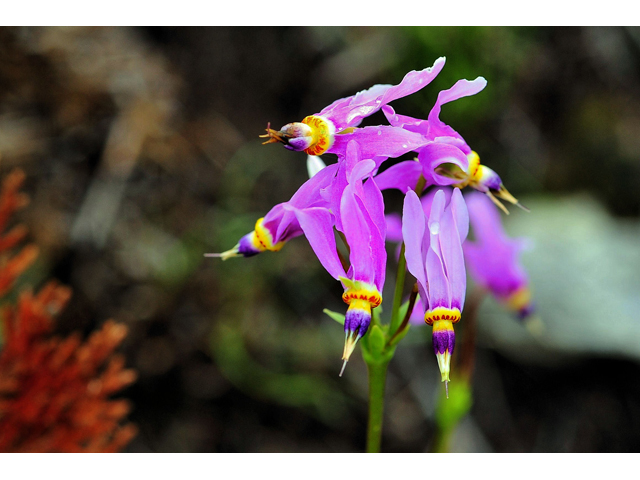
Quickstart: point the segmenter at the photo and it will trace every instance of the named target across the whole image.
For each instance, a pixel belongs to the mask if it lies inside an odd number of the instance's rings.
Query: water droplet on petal
[[[382,100],[378,99],[377,98],[376,103],[381,103],[381,101]]]
[[[403,144],[403,148],[408,148],[406,144]]]
[[[429,224],[429,229],[431,234],[436,235],[439,233],[439,222],[433,222]]]
[[[380,130],[378,130],[377,133],[378,135],[382,135],[382,131]]]

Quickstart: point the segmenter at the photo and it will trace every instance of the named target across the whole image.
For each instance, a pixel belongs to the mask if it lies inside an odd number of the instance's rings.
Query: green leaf
[[[386,337],[382,329],[378,325],[374,325],[370,330],[369,335],[369,343],[372,354],[377,357],[382,356],[385,346],[386,341]]]
[[[326,309],[323,309],[323,312],[331,318],[340,324],[344,326],[345,320],[345,315]]]

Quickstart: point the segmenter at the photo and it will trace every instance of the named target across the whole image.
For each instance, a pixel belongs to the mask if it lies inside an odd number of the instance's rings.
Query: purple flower
[[[533,313],[533,306],[526,272],[519,261],[519,257],[526,245],[526,241],[522,239],[511,239],[507,237],[503,229],[499,215],[483,195],[475,194],[466,195],[466,200],[476,242],[466,241],[463,247],[465,256],[471,276],[478,284],[487,289],[503,304],[509,309],[517,313],[520,319],[524,319]]]
[[[455,345],[455,336],[452,324],[459,322],[464,303],[466,284],[466,275],[462,245],[468,233],[469,219],[465,203],[458,188],[453,191],[449,204],[445,207],[446,200],[445,193],[439,189],[434,195],[428,218],[416,193],[412,191],[407,192],[404,202],[402,228],[405,245],[405,254],[408,270],[417,280],[420,297],[425,310],[424,319],[427,324],[433,326],[433,345],[443,382],[449,382],[450,361]]]
[[[328,208],[309,208],[303,209],[292,208],[312,248],[323,266],[336,279],[342,282],[344,289],[343,300],[349,305],[345,318],[345,342],[343,354],[343,370],[358,341],[367,331],[371,321],[371,310],[381,304],[382,298],[381,294],[385,280],[386,254],[384,241],[386,233],[386,227],[382,194],[371,175],[376,167],[374,161],[369,159],[361,160],[360,146],[355,142],[350,142],[347,148],[345,161],[340,163],[340,169],[329,190],[334,211],[338,214],[333,217]],[[337,252],[333,229],[334,219],[336,228],[344,234],[350,249],[350,267],[346,273]]]
[[[302,185],[289,201],[274,206],[264,217],[257,220],[254,230],[242,237],[232,249],[219,254],[206,254],[212,256],[220,257],[224,260],[233,257],[240,256],[249,257],[265,251],[279,251],[287,241],[303,234],[297,218],[291,207],[299,209],[328,205],[322,194],[323,189],[329,186],[333,179],[338,168],[338,164],[332,164],[318,171],[315,175]]]
[[[360,145],[362,158],[374,159],[377,166],[386,158],[399,156],[422,146],[425,141],[421,135],[406,129],[383,126],[356,128],[363,120],[394,100],[407,96],[423,88],[437,76],[444,66],[445,60],[443,56],[435,61],[433,66],[420,71],[412,71],[406,74],[399,85],[376,85],[355,95],[337,100],[316,114],[308,116],[300,122],[289,123],[277,131],[267,127],[267,134],[261,136],[268,139],[265,143],[281,142],[290,150],[303,151],[311,155],[320,155],[324,153],[333,153],[344,157],[348,143],[356,140]]]
[[[401,243],[403,242],[402,221],[400,215],[395,213],[385,214],[385,219],[387,228],[386,241],[394,243],[398,243],[396,258],[400,257]],[[439,191],[444,192],[446,203],[450,201],[452,189],[444,187],[445,188],[432,189],[419,199],[427,219],[430,214],[431,208],[435,194]],[[387,178],[379,179],[392,169],[388,169],[381,175],[375,177],[378,186],[384,183],[386,188],[394,188],[388,185]],[[414,189],[409,187],[405,188],[397,188],[404,192]],[[416,162],[409,162],[418,165],[420,164]],[[414,307],[414,313],[415,311],[417,307]],[[422,313],[420,316],[422,322]]]
[[[469,146],[462,136],[452,128],[441,121],[439,117],[442,105],[466,96],[474,95],[484,89],[487,83],[483,77],[479,77],[472,81],[461,79],[449,89],[440,92],[436,102],[426,121],[396,114],[393,108],[387,105],[381,108],[391,125],[422,135],[429,142],[418,149],[418,158],[423,167],[422,173],[425,177],[428,185],[452,185],[462,188],[469,186],[487,194],[492,201],[508,214],[507,209],[496,199],[499,198],[522,207],[504,186],[498,174],[488,167],[481,164],[479,156]]]

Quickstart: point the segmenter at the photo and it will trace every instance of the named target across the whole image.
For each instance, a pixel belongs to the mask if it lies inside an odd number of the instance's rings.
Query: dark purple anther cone
[[[432,337],[433,341],[433,345],[435,354],[444,354],[448,350],[451,355],[454,349],[455,343],[455,334],[453,330],[447,330],[442,330],[434,331]]]
[[[352,332],[361,337],[367,332],[371,319],[371,314],[364,310],[356,308],[347,310],[345,318],[345,332],[348,334]]]
[[[525,320],[531,315],[535,312],[535,304],[531,303],[527,305],[518,310],[517,315],[519,320],[523,321]]]
[[[261,253],[260,250],[256,249],[252,240],[255,233],[252,232],[242,237],[238,243],[238,252],[245,257],[249,257]]]
[[[485,167],[485,175],[482,181],[483,185],[491,190],[500,191],[502,184],[502,180],[496,172]]]
[[[284,145],[287,149],[295,151],[302,151],[309,147],[309,137],[302,137],[300,138],[292,138],[288,139],[288,143]]]

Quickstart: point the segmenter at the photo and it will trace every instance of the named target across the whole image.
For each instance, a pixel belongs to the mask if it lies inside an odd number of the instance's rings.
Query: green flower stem
[[[416,282],[413,287],[409,300],[407,309],[403,319],[397,331],[392,335],[387,344],[388,345],[393,345],[399,341],[400,337],[407,327],[414,307],[417,299],[418,291],[418,287]]]
[[[369,333],[361,340],[361,347],[364,359],[368,368],[369,392],[369,414],[366,452],[371,453],[380,452],[382,432],[385,385],[388,366],[395,353],[396,344],[403,336],[400,330],[405,328],[418,291],[416,291],[409,303],[409,309],[402,319],[400,314],[402,303],[406,271],[405,246],[403,242],[401,248],[397,271],[395,288],[390,323],[388,327],[380,324],[375,315]],[[416,187],[416,192],[421,193],[426,183],[425,179],[421,176]]]
[[[369,414],[366,451],[369,453],[379,453],[381,445],[384,397],[387,369],[389,361],[385,361],[380,363],[367,363],[369,380]]]
[[[395,334],[400,324],[401,320],[399,313],[403,298],[404,283],[406,274],[405,246],[402,242],[398,265],[392,310],[390,328],[389,330],[391,335]]]

